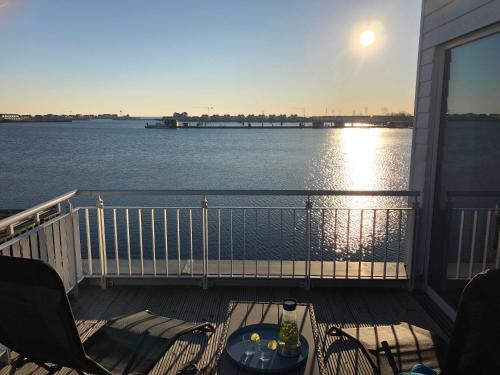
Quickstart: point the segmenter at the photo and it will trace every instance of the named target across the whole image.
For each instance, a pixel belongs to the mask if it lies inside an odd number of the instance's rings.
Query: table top
[[[228,311],[224,329],[223,340],[224,345],[219,348],[220,356],[217,371],[217,375],[227,374],[250,375],[251,373],[238,367],[229,357],[225,351],[225,346],[227,338],[236,330],[247,325],[263,323],[278,324],[282,309],[281,303],[277,302],[249,302],[231,301]],[[320,375],[324,373],[323,369],[324,367],[321,361],[322,356],[316,352],[316,348],[318,344],[315,339],[318,335],[313,309],[312,305],[299,303],[297,307],[297,319],[300,332],[307,340],[309,344],[309,352],[307,362],[300,367],[286,373],[292,375]]]

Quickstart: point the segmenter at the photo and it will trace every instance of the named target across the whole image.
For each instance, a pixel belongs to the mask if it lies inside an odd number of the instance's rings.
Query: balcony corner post
[[[203,274],[202,285],[203,289],[208,289],[208,201],[206,196],[204,196],[201,202],[202,214],[202,230],[203,242],[202,240],[203,246]]]
[[[419,205],[418,196],[415,197],[412,203],[413,213],[413,218],[411,238],[411,251],[410,255],[409,270],[407,269],[408,274],[409,272],[409,290],[413,290],[417,287],[416,283],[417,263],[418,262],[417,249],[418,234],[417,234],[419,223]]]
[[[99,195],[96,200],[97,216],[98,243],[99,245],[99,255],[100,267],[101,271],[100,280],[99,284],[102,289],[105,289],[107,285],[106,275],[105,258],[105,254],[106,250],[105,246],[104,223],[104,206],[103,199]]]
[[[306,250],[305,285],[305,289],[310,291],[311,285],[311,231],[312,225],[311,221],[312,207],[312,203],[309,195],[308,195],[305,207],[306,213]]]

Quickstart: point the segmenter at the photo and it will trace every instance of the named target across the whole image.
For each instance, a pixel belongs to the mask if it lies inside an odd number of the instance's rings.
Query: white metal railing
[[[195,191],[153,191],[150,195],[187,195],[203,197],[200,206],[104,206],[103,196],[149,195],[148,191],[120,191],[78,192],[83,196],[97,197],[96,207],[83,207],[84,273],[90,277],[135,277],[198,278],[206,285],[208,279],[217,278],[303,279],[307,286],[312,279],[407,279],[410,273],[408,265],[413,245],[413,233],[407,233],[408,222],[415,219],[417,194],[413,192],[388,192],[256,191],[199,190]],[[403,207],[364,208],[313,207],[312,196],[353,195],[411,197],[416,204]],[[208,206],[208,195],[289,196],[306,196],[305,206]]]
[[[56,208],[58,213],[62,212],[61,211],[61,203],[66,202],[71,198],[75,196],[78,191],[74,190],[37,205],[33,207],[8,217],[0,221],[0,232],[6,231],[10,235],[14,235],[16,226],[24,222],[29,221],[33,221],[35,225],[41,222],[40,218],[40,214],[45,211],[52,208]]]
[[[80,251],[80,234],[78,210],[69,208],[68,212],[60,214],[55,218],[40,224],[33,228],[23,232],[10,239],[0,244],[0,255],[42,260],[50,264],[58,273],[63,281],[66,291],[69,292],[74,289],[83,278],[82,265],[82,259]],[[14,223],[14,219],[8,217],[2,225],[11,225],[8,223]],[[37,214],[32,210],[27,210],[27,215]],[[18,216],[19,220],[24,220],[25,216]]]
[[[300,279],[308,288],[312,280],[346,279],[391,280],[407,280],[410,276],[415,224],[418,206],[418,192],[398,191],[225,190],[184,190],[116,191],[73,191],[0,222],[0,228],[7,227],[13,228],[19,221],[36,216],[38,211],[68,201],[68,212],[25,233],[20,234],[0,246],[2,255],[28,256],[25,247],[27,237],[30,242],[29,256],[49,261],[65,279],[69,289],[83,277],[91,278],[98,277],[104,284],[107,278],[150,278],[199,279],[205,287],[210,279]],[[344,196],[391,197],[409,198],[402,206],[364,207],[358,208],[322,205],[318,197],[339,197]],[[128,204],[105,206],[103,198],[128,198],[139,195],[148,197],[161,196],[169,197],[189,196],[202,198],[200,205],[130,206]],[[304,204],[262,206],[229,204],[209,206],[208,198],[212,196],[235,196],[298,197]],[[75,210],[68,199],[95,198],[96,206],[83,206]],[[43,246],[43,256],[35,252]]]
[[[450,212],[448,242],[449,255],[447,277],[449,279],[462,280],[470,280],[474,275],[487,269],[500,268],[500,208],[497,204],[494,208],[451,208]]]
[[[500,268],[500,207],[498,203],[500,198],[500,191],[450,191],[446,193],[446,207],[447,219],[445,235],[446,261],[446,280],[469,280],[478,273],[488,269]]]

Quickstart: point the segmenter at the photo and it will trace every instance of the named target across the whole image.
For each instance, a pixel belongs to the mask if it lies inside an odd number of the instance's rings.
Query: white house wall
[[[500,23],[500,0],[423,0],[419,53],[415,107],[415,123],[413,137],[410,182],[410,190],[418,190],[422,192],[421,200],[422,206],[417,244],[416,271],[420,274],[424,273],[430,242],[431,219],[433,198],[431,193],[434,189],[437,136],[441,103],[441,85],[444,60],[443,45],[458,38],[489,26]]]

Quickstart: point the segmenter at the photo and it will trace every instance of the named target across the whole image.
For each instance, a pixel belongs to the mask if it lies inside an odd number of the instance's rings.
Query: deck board
[[[206,290],[191,286],[131,286],[115,287],[103,290],[97,287],[85,286],[80,289],[79,298],[72,300],[73,311],[82,340],[85,340],[110,318],[119,315],[145,309],[174,318],[198,322],[206,320],[216,326],[216,332],[208,338],[203,335],[188,335],[178,340],[153,369],[152,374],[174,374],[182,364],[194,360],[202,366],[210,364],[214,361],[218,344],[222,335],[222,331],[228,307],[231,300],[268,302],[281,300],[287,297],[295,297],[301,302],[309,302],[313,304],[316,315],[316,320],[323,345],[328,373],[337,375],[344,374],[372,374],[371,370],[358,349],[350,343],[326,335],[326,331],[331,324],[349,327],[390,324],[395,324],[404,321],[435,331],[439,331],[439,327],[425,312],[409,292],[402,290],[378,289],[315,288],[308,292],[304,289],[291,287],[212,287]],[[38,369],[33,365],[26,365],[15,374],[45,374],[44,370]],[[8,367],[3,367],[0,371],[0,375],[8,375]],[[65,369],[58,374],[76,373]]]

